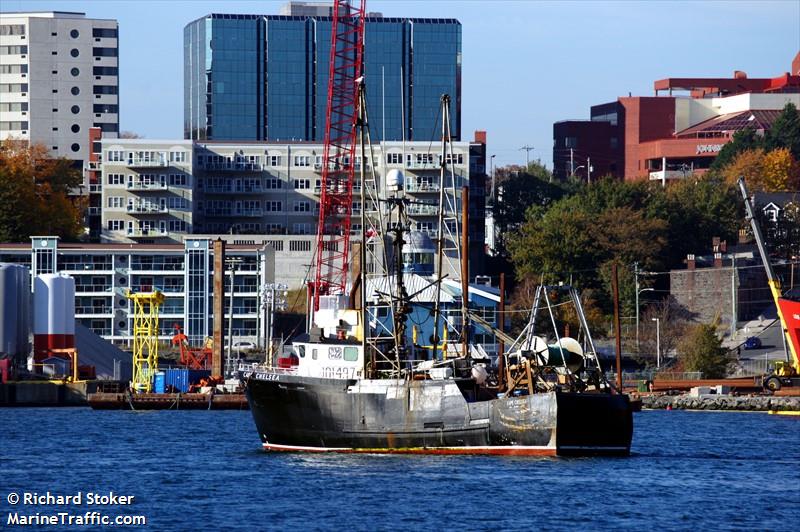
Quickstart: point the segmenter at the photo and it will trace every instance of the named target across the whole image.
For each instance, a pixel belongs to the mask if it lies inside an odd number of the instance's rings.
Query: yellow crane
[[[127,289],[124,296],[133,301],[134,307],[133,336],[133,353],[131,390],[134,392],[151,393],[153,376],[158,366],[158,335],[159,331],[158,322],[159,307],[165,300],[163,293],[157,290],[146,293],[133,293]]]

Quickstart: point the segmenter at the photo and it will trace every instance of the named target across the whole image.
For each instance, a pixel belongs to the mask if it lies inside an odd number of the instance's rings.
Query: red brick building
[[[654,82],[655,97],[634,96],[620,97],[614,102],[593,106],[590,111],[590,120],[571,120],[554,123],[554,177],[563,179],[572,174],[585,179],[589,169],[593,178],[609,174],[627,180],[651,179],[656,180],[680,179],[707,170],[722,147],[739,130],[749,128],[762,132],[768,129],[785,105],[791,102],[800,108],[800,52],[792,62],[791,72],[774,78],[749,79],[744,72],[736,71],[732,78],[668,78]]]

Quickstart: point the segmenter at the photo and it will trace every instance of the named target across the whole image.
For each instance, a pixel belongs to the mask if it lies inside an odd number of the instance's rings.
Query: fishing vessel
[[[415,201],[405,195],[403,172],[395,168],[378,177],[369,131],[362,64],[364,5],[352,6],[345,0],[336,0],[333,11],[329,93],[322,171],[319,219],[308,301],[308,329],[276,360],[239,372],[264,450],[365,453],[496,454],[519,455],[628,455],[632,436],[632,412],[629,399],[605,380],[576,289],[569,287],[538,287],[526,326],[514,339],[477,314],[469,281],[469,194],[450,163],[455,162],[450,131],[450,97],[441,96],[441,150],[438,156],[439,180],[435,246],[424,263],[435,266],[424,276],[413,270],[415,234],[406,214]],[[559,336],[557,314],[568,303],[579,320],[576,338]],[[473,339],[477,328],[501,338],[507,349],[492,355]],[[420,335],[409,318],[422,312],[432,323],[430,336]],[[358,225],[352,224],[354,191],[359,193]],[[361,168],[356,186],[355,167]]]

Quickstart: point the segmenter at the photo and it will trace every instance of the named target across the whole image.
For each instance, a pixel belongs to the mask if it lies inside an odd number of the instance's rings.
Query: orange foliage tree
[[[72,167],[73,162],[65,158],[52,158],[45,146],[14,139],[6,139],[0,143],[0,242],[26,242],[31,235],[50,235],[59,236],[66,240],[75,240],[81,234],[84,202],[69,196],[70,191],[76,189],[82,180],[80,171]]]
[[[775,191],[795,191],[800,190],[800,165],[793,157],[788,148],[779,148],[768,152],[764,155],[763,162],[763,178],[766,190]]]

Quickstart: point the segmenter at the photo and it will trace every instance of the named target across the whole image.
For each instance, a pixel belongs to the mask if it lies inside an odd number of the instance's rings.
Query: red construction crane
[[[335,0],[333,7],[326,124],[322,170],[320,203],[315,260],[315,275],[312,283],[313,311],[319,310],[320,295],[344,295],[347,281],[350,231],[351,227],[352,197],[355,167],[356,125],[358,117],[358,87],[363,75],[364,23],[366,0],[353,0],[359,7],[352,6],[349,0]]]

